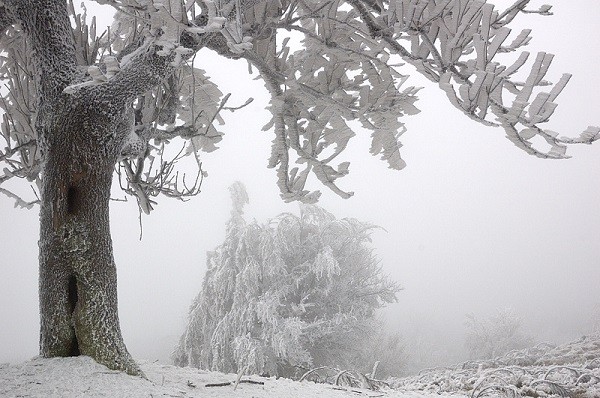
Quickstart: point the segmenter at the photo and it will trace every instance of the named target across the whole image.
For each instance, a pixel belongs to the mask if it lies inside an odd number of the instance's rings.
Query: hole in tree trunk
[[[67,213],[69,214],[73,214],[77,211],[79,204],[79,200],[78,189],[74,186],[69,186],[69,187],[67,191]]]
[[[71,275],[68,281],[68,301],[70,313],[73,314],[78,300],[77,280],[75,276]],[[70,346],[70,350],[69,355],[72,356],[80,356],[80,351],[78,345],[77,337],[74,336]]]

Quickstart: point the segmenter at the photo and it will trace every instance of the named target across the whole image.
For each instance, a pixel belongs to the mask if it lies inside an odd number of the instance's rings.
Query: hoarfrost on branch
[[[351,164],[340,156],[356,133],[354,120],[372,133],[371,153],[384,159],[391,169],[404,168],[399,138],[405,129],[400,116],[416,114],[417,88],[405,85],[407,78],[397,60],[413,65],[420,73],[439,86],[451,104],[467,116],[486,125],[501,127],[510,141],[525,152],[541,158],[565,158],[568,144],[593,142],[600,137],[600,128],[589,126],[578,138],[565,138],[543,126],[557,109],[556,99],[571,77],[565,73],[553,87],[545,79],[554,55],[541,52],[534,56],[525,50],[517,57],[502,57],[528,46],[532,32],[526,29],[513,35],[508,25],[521,13],[551,14],[549,5],[536,10],[527,9],[529,1],[522,0],[503,11],[484,0],[394,0],[390,1],[242,0],[95,0],[100,4],[111,6],[117,11],[113,25],[105,31],[99,30],[95,20],[68,3],[78,65],[70,65],[55,77],[35,70],[30,47],[14,10],[22,1],[10,0],[0,6],[1,38],[0,75],[4,83],[0,103],[2,109],[0,163],[0,191],[14,199],[17,206],[29,207],[36,203],[43,143],[36,127],[38,95],[37,86],[60,80],[65,94],[78,101],[98,101],[122,115],[118,144],[121,155],[116,168],[123,191],[135,197],[142,211],[151,212],[158,194],[182,199],[197,194],[204,175],[199,152],[214,150],[222,135],[214,123],[223,123],[219,114],[229,100],[197,65],[202,65],[201,48],[209,48],[230,59],[245,59],[259,74],[272,98],[268,108],[272,116],[264,128],[274,133],[269,167],[276,168],[282,199],[314,203],[321,192],[307,188],[311,176],[344,199],[353,195],[339,186],[338,180],[349,173]],[[35,198],[25,201],[4,183],[15,177],[25,178],[33,183]],[[177,169],[187,156],[194,160],[198,171],[190,177]],[[531,143],[536,136],[548,142],[550,150],[542,151]],[[520,71],[526,80],[517,80]],[[180,150],[166,150],[178,145]]]

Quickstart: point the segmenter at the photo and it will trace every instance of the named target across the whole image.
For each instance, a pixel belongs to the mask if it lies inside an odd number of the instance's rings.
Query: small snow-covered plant
[[[499,310],[493,315],[483,320],[478,318],[472,314],[466,315],[466,320],[465,324],[467,328],[466,346],[471,359],[491,359],[508,353],[513,350],[517,350],[525,348],[532,344],[532,338],[522,331],[522,320],[510,309]]]
[[[490,360],[476,360],[450,367],[426,369],[417,375],[391,381],[392,387],[400,388],[404,391],[416,391],[440,394],[451,393],[467,396],[473,398],[489,396],[516,397],[563,397],[596,398],[600,392],[600,368],[596,367],[589,358],[600,358],[600,338],[596,336],[585,336],[578,340],[555,347],[544,347],[540,344],[534,347],[518,351],[513,351],[506,355]],[[534,355],[538,359],[515,365],[513,360],[523,355]]]
[[[201,290],[191,307],[188,325],[173,356],[177,365],[231,372],[247,369],[250,373],[290,376],[309,366],[332,365],[345,366],[353,362],[355,351],[368,348],[366,342],[377,333],[377,324],[374,318],[375,310],[395,300],[399,287],[382,273],[381,267],[369,244],[371,232],[375,226],[352,219],[339,219],[316,205],[302,205],[299,216],[287,213],[281,214],[266,224],[246,223],[243,217],[243,205],[248,199],[242,184],[237,182],[231,188],[234,206],[223,244],[207,256],[207,269]],[[368,367],[378,358],[369,357]]]

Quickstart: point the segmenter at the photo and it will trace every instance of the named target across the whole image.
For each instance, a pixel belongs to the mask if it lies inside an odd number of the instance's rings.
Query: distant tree
[[[483,124],[501,126],[511,142],[528,153],[544,158],[564,158],[569,143],[590,143],[600,137],[599,129],[591,126],[577,139],[567,139],[541,127],[556,109],[556,98],[570,78],[565,74],[553,89],[543,92],[552,55],[539,52],[522,82],[517,72],[527,63],[529,52],[501,63],[502,55],[520,49],[530,41],[530,30],[525,30],[509,41],[509,24],[521,11],[550,15],[549,6],[527,11],[528,0],[519,1],[503,12],[483,0],[277,0],[94,0],[117,10],[112,28],[103,32],[76,11],[71,0],[1,0],[0,9],[1,136],[5,146],[0,153],[0,191],[25,208],[40,203],[39,279],[40,309],[40,355],[47,357],[85,354],[110,367],[140,374],[123,343],[117,314],[116,273],[108,221],[111,186],[115,169],[124,192],[135,197],[141,210],[149,214],[159,194],[179,198],[198,194],[203,175],[198,152],[214,150],[222,135],[213,125],[228,100],[198,67],[204,62],[201,49],[212,49],[224,58],[245,60],[259,74],[272,98],[268,108],[273,117],[266,126],[274,135],[269,167],[276,168],[282,198],[314,203],[321,193],[307,189],[309,175],[345,199],[352,194],[339,188],[337,180],[349,172],[349,162],[338,159],[354,135],[348,122],[355,121],[372,132],[371,154],[381,156],[393,170],[404,168],[398,137],[405,131],[399,116],[416,113],[416,88],[402,87],[408,77],[398,71],[399,60],[410,64],[442,89],[454,107]],[[30,180],[36,197],[24,198],[8,183],[16,177]],[[176,166],[186,156],[197,162],[197,174],[190,180]],[[165,149],[170,141],[184,146],[171,160]],[[550,151],[536,149],[530,139],[537,136],[549,143]]]
[[[394,332],[388,329],[382,320],[371,323],[373,330],[361,341],[347,353],[348,358],[344,361],[340,361],[338,366],[370,375],[373,379],[386,379],[390,377],[401,377],[407,372],[408,355],[404,338],[398,332]],[[375,374],[371,373],[375,370]]]
[[[533,338],[525,334],[522,329],[522,320],[512,310],[507,309],[503,310],[499,310],[493,315],[484,320],[479,319],[472,314],[467,315],[466,325],[467,329],[466,345],[471,359],[485,359],[494,358],[513,350],[522,349],[531,346],[533,342]]]
[[[338,219],[316,205],[301,205],[300,216],[284,213],[262,226],[256,222],[248,224],[243,219],[243,205],[249,200],[242,184],[237,183],[230,187],[234,204],[224,243],[207,255],[207,269],[201,289],[190,310],[189,323],[174,356],[174,364],[228,372],[244,370],[254,373],[284,376],[291,376],[300,368],[323,365],[349,365],[366,346],[365,342],[379,334],[374,317],[375,310],[395,300],[399,287],[382,273],[381,267],[369,244],[373,226],[353,219]],[[371,367],[377,358],[370,357]]]

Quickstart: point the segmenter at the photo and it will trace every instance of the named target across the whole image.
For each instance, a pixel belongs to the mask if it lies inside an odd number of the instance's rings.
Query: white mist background
[[[356,192],[354,197],[346,201],[314,183],[324,193],[319,204],[339,217],[352,217],[384,227],[373,234],[373,244],[386,272],[404,287],[398,302],[383,311],[389,327],[402,333],[408,346],[419,341],[428,343],[439,353],[440,361],[459,360],[464,350],[465,313],[487,316],[497,309],[510,308],[523,319],[524,328],[538,340],[561,342],[589,333],[600,315],[600,207],[600,144],[568,148],[573,159],[558,161],[537,159],[513,147],[500,128],[487,128],[468,119],[451,106],[441,91],[407,67],[402,70],[412,75],[407,85],[424,86],[416,105],[422,113],[403,119],[409,129],[403,136],[401,153],[408,166],[399,172],[386,169],[386,164],[368,153],[370,135],[364,131],[354,139],[340,161],[351,160],[350,175],[339,181],[342,189]],[[251,202],[246,211],[247,219],[263,222],[285,211],[298,212],[298,204],[286,204],[280,199],[274,170],[266,168],[273,133],[260,131],[270,118],[264,108],[268,100],[263,84],[247,75],[247,62],[224,60],[203,49],[197,61],[224,93],[232,92],[231,105],[242,104],[250,96],[256,99],[251,105],[233,114],[226,113],[225,135],[218,151],[201,156],[208,175],[198,196],[185,203],[161,197],[153,214],[142,217],[143,237],[141,241],[136,201],[111,203],[111,226],[118,273],[120,320],[126,344],[134,357],[166,361],[185,327],[188,308],[201,286],[207,252],[222,242],[230,209],[228,186],[238,179],[246,185]],[[520,15],[513,25],[513,36],[522,28],[533,28],[533,40],[527,51],[544,51],[556,54],[548,79],[556,82],[564,71],[575,75],[558,100],[560,106],[547,127],[568,136],[577,136],[589,125],[599,125],[600,53],[599,33],[600,1],[553,2],[554,17]],[[37,291],[38,211],[15,209],[10,199],[0,196],[0,253],[0,362],[18,362],[37,355],[39,329]],[[512,4],[511,0],[494,1],[501,8]],[[85,2],[90,10],[96,9],[90,1]],[[544,3],[534,0],[531,9]],[[114,197],[124,196],[115,189]]]

